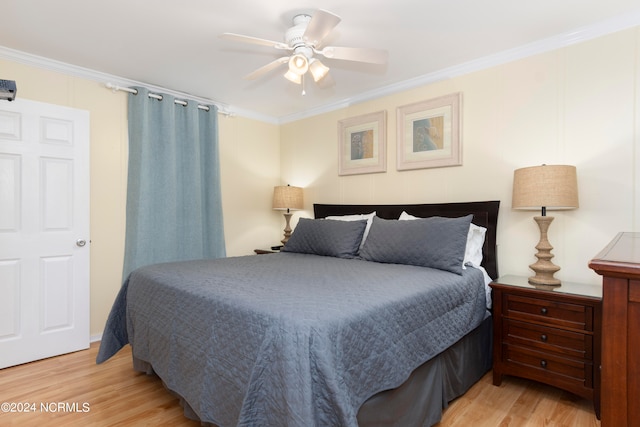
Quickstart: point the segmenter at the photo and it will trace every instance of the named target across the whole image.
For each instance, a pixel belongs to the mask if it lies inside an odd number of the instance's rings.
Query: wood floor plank
[[[164,388],[160,378],[133,371],[130,347],[126,347],[106,363],[99,365],[94,364],[99,344],[94,342],[88,350],[0,370],[0,402],[12,402],[17,405],[34,404],[32,412],[0,412],[0,426],[39,426],[46,427],[69,426],[76,427],[155,426],[199,427],[200,423],[186,418],[178,400]],[[590,402],[555,388],[523,379],[506,377],[500,387],[493,386],[491,372],[486,375],[465,394],[451,403],[437,427],[535,427],[601,427]]]
[[[440,427],[465,427],[469,426],[480,427],[582,427],[600,427],[600,422],[596,417],[592,404],[587,400],[547,385],[519,378],[505,377],[500,387],[492,386],[492,375],[490,371],[464,395],[453,401],[443,415],[442,422],[436,425]]]

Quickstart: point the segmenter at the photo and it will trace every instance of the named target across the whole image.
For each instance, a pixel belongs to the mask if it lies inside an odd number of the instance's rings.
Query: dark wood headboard
[[[474,214],[473,223],[480,226],[487,228],[483,250],[483,266],[489,275],[495,280],[498,276],[496,239],[498,214],[500,201],[486,201],[482,202],[471,202],[428,204],[380,205],[349,205],[327,204],[314,204],[314,218],[322,218],[333,215],[367,214],[375,211],[377,216],[387,219],[397,219],[403,211],[418,217],[440,216],[445,217],[460,217],[470,214]]]

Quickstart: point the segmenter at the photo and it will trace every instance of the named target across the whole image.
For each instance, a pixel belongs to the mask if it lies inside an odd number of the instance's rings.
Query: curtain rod
[[[135,89],[126,87],[119,86],[109,82],[104,85],[113,91],[122,91],[138,95],[136,94],[139,92]],[[157,94],[153,93],[149,93],[148,97],[153,99],[162,100],[164,96]],[[176,99],[174,99],[174,103],[180,105],[185,106],[187,105],[187,101]],[[198,104],[198,108],[202,110],[209,111],[210,107],[206,105]],[[227,112],[218,110],[218,113],[227,116],[232,116],[232,113]]]

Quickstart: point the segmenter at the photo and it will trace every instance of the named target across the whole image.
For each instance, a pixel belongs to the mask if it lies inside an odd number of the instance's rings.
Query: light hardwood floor
[[[22,409],[22,413],[6,412],[4,405],[0,414],[0,426],[173,426],[199,426],[200,423],[185,418],[177,399],[167,392],[158,378],[133,371],[129,346],[101,366],[94,363],[99,344],[95,343],[88,350],[0,370],[0,403],[13,402],[15,410]],[[438,427],[458,426],[463,427],[528,426],[569,427],[601,426],[589,402],[554,388],[526,380],[507,377],[500,387],[493,387],[490,373],[485,376],[464,395],[451,403]]]

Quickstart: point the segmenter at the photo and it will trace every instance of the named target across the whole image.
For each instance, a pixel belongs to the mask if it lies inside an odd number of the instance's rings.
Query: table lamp
[[[543,165],[539,166],[521,168],[514,171],[512,209],[541,209],[541,216],[534,216],[540,230],[540,240],[537,245],[537,262],[529,266],[536,274],[528,279],[529,283],[535,285],[559,286],[562,282],[552,276],[561,268],[551,262],[553,246],[548,242],[547,231],[554,218],[546,215],[547,209],[554,210],[578,208],[577,174],[575,166],[563,165]]]
[[[284,214],[286,225],[284,229],[284,237],[281,241],[283,245],[287,242],[291,234],[292,230],[290,227],[290,219],[292,214],[289,210],[298,210],[303,209],[303,188],[288,185],[286,186],[278,186],[274,187],[273,202],[273,210],[287,210]]]

